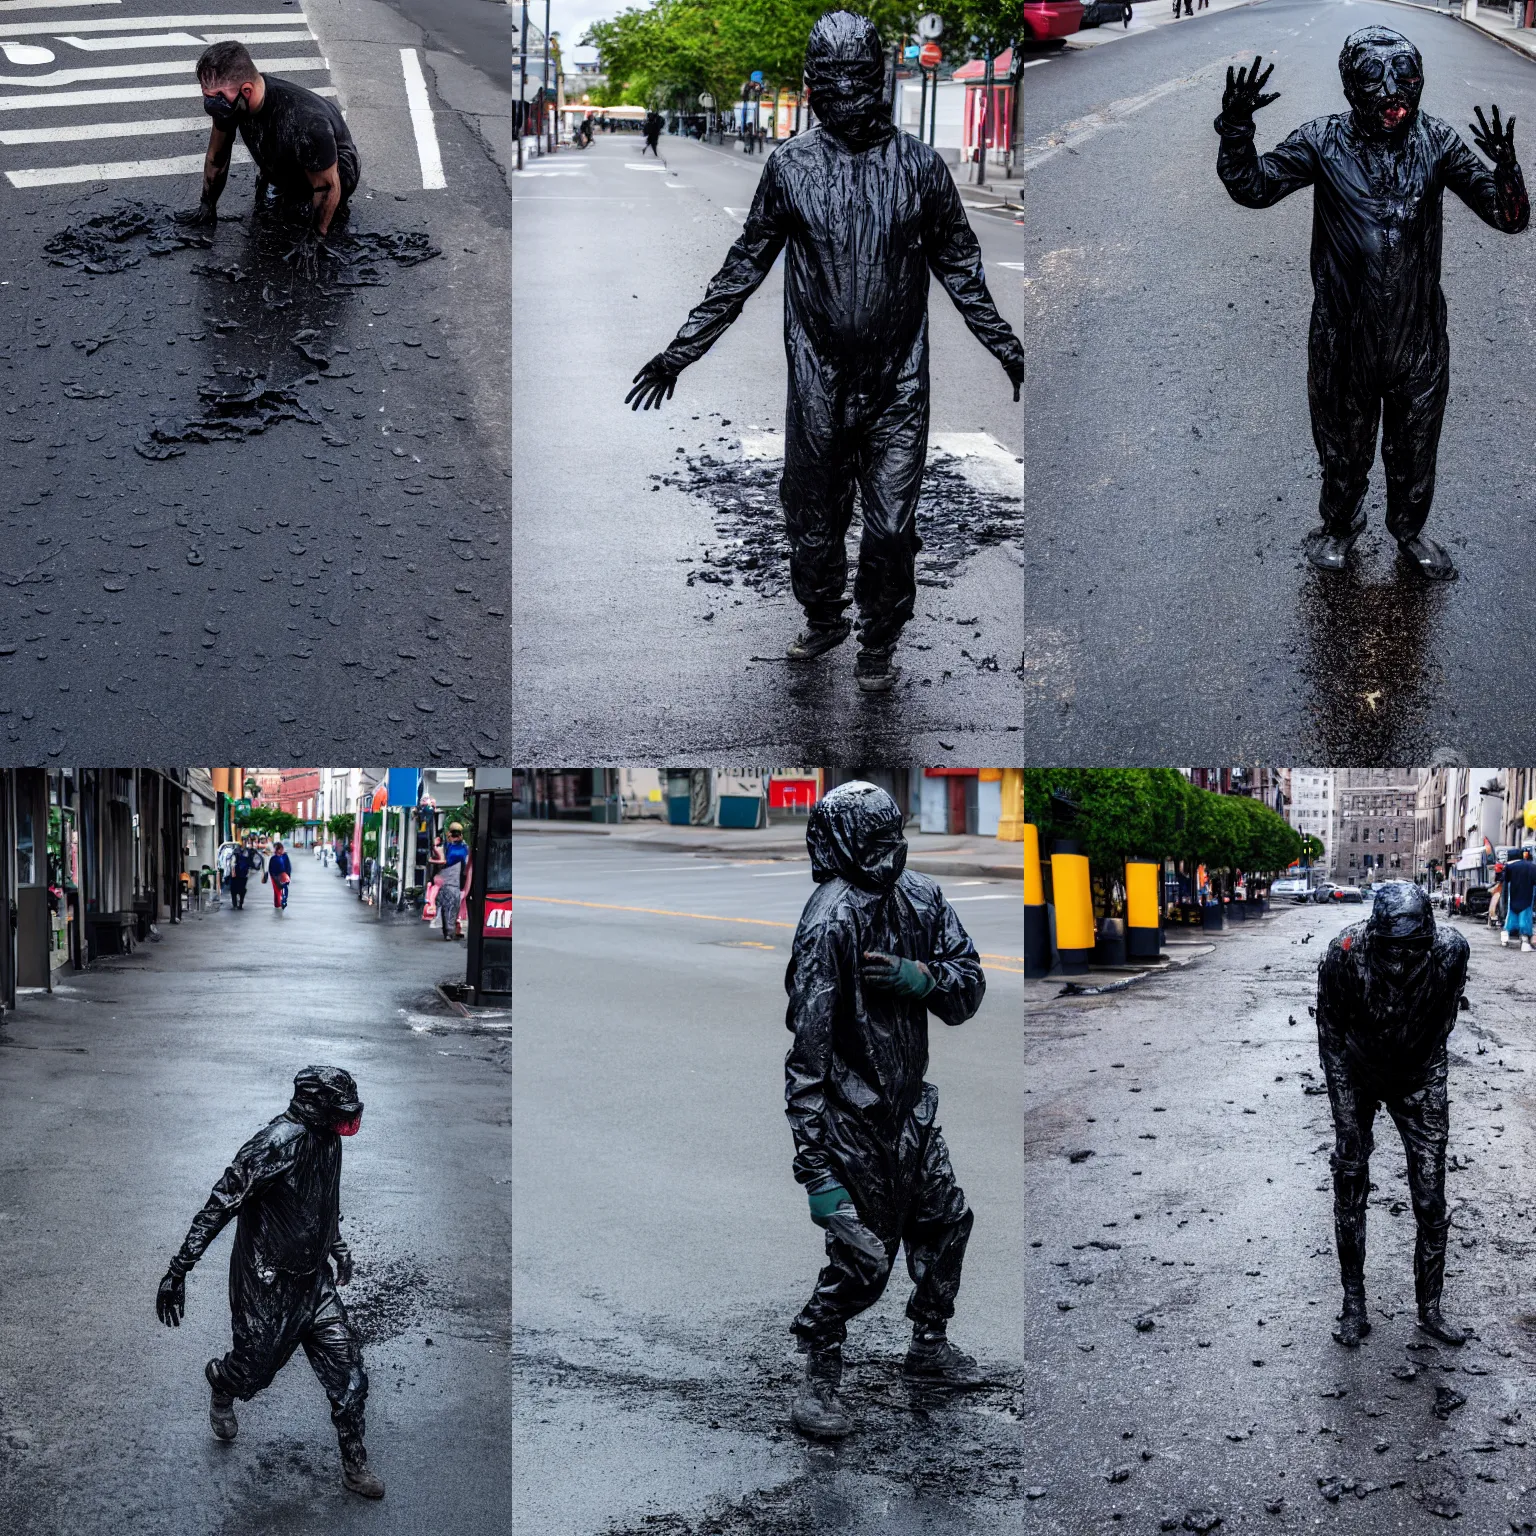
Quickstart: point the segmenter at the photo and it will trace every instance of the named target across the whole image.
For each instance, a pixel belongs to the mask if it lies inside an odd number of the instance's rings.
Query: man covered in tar
[[[1262,157],[1254,151],[1254,111],[1279,98],[1262,92],[1274,67],[1229,70],[1218,131],[1218,173],[1236,203],[1264,209],[1306,185],[1315,187],[1311,266],[1315,295],[1310,334],[1308,389],[1313,431],[1322,469],[1321,526],[1307,538],[1308,558],[1321,570],[1340,571],[1366,523],[1363,507],[1379,426],[1387,487],[1387,528],[1404,556],[1428,579],[1452,580],[1457,572],[1448,551],[1423,532],[1433,498],[1438,442],[1450,382],[1446,306],[1440,283],[1444,188],[1449,188],[1486,223],[1503,232],[1521,233],[1530,221],[1528,200],[1513,141],[1514,119],[1503,125],[1495,105],[1490,126],[1479,107],[1472,138],[1494,167],[1484,167],[1449,124],[1420,112],[1423,66],[1414,44],[1392,29],[1372,25],[1350,35],[1338,63],[1351,110],[1306,123]]]
[[[900,808],[884,790],[857,780],[836,788],[813,808],[806,836],[816,888],[801,915],[786,978],[793,1045],[786,1059],[786,1109],[795,1145],[794,1174],[807,1193],[812,1220],[826,1229],[826,1260],[813,1294],[791,1326],[808,1358],[806,1379],[791,1409],[794,1426],[808,1436],[834,1440],[850,1433],[852,1422],[838,1394],[847,1321],[880,1299],[900,1245],[914,1286],[906,1311],[914,1329],[904,1368],[909,1378],[950,1388],[976,1384],[976,1363],[947,1340],[973,1215],[955,1178],[936,1117],[937,1089],[923,1080],[928,1061],[928,1013],[957,1026],[977,1012],[986,984],[975,948],[934,880],[907,870]]]
[[[1440,1315],[1449,1222],[1444,1189],[1448,1129],[1448,1040],[1462,1002],[1470,946],[1460,932],[1436,927],[1425,891],[1410,883],[1396,880],[1378,888],[1370,917],[1335,937],[1320,965],[1316,1011],[1320,1053],[1337,1133],[1332,1159],[1336,1236],[1345,1303],[1334,1338],[1352,1348],[1370,1331],[1363,1284],[1373,1120],[1383,1103],[1402,1136],[1417,1231],[1413,1271],[1420,1328],[1442,1342],[1459,1346],[1469,1335]]]
[[[232,1400],[248,1400],[268,1385],[300,1345],[326,1391],[339,1440],[345,1486],[364,1497],[382,1498],[385,1486],[368,1466],[364,1438],[368,1383],[359,1342],[335,1288],[350,1281],[353,1260],[338,1231],[342,1137],[356,1134],[364,1111],[352,1076],[339,1068],[312,1065],[297,1074],[290,1106],[241,1148],[197,1216],[159,1288],[156,1313],[165,1325],[179,1327],[185,1308],[185,1278],[226,1224],[238,1217],[228,1276],[234,1348],[204,1368],[211,1387],[210,1422],[218,1439],[232,1442],[238,1430]]]
[[[791,582],[808,624],[786,653],[794,661],[810,661],[848,638],[845,541],[858,491],[864,525],[854,595],[861,613],[856,679],[865,692],[886,692],[897,678],[891,655],[915,602],[916,509],[925,461],[929,423],[928,292],[930,270],[942,282],[973,333],[1001,362],[1017,393],[1025,372],[1022,346],[998,313],[988,290],[979,249],[949,170],[934,150],[892,125],[885,90],[885,55],[873,23],[846,10],[822,15],[809,36],[804,72],[818,126],[778,147],[766,166],[741,235],[672,344],[639,372],[628,398],[636,409],[659,407],[684,368],[701,357],[733,322],[785,247],[785,343],[789,366],[785,463],[780,492],[790,547]]]

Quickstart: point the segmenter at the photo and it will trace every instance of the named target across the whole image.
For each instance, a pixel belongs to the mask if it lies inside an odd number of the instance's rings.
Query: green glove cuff
[[[818,1192],[808,1191],[808,1199],[812,1221],[819,1226],[825,1226],[829,1218],[844,1204],[852,1205],[851,1197],[848,1191],[840,1185],[835,1185]]]
[[[937,983],[931,974],[917,962],[907,959],[901,959],[898,984],[903,992],[918,999],[925,998],[935,987]]]

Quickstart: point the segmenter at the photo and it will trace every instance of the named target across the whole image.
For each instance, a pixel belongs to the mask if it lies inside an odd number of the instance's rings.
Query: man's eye
[[[1372,83],[1380,81],[1384,73],[1384,67],[1379,60],[1369,60],[1362,67],[1360,72],[1363,79]]]
[[[1394,71],[1398,78],[1406,81],[1416,79],[1419,73],[1417,63],[1411,56],[1402,55],[1393,60]]]

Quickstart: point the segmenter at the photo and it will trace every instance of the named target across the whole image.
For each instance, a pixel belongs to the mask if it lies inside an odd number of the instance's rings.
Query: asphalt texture
[[[598,136],[589,150],[564,149],[514,172],[513,371],[541,382],[520,392],[513,408],[518,557],[514,571],[514,752],[518,760],[608,761],[743,751],[813,761],[871,760],[915,750],[925,761],[1022,761],[1026,656],[1019,491],[1027,416],[997,362],[970,336],[940,285],[930,285],[933,454],[918,529],[929,547],[920,558],[917,608],[896,656],[904,674],[889,695],[861,695],[854,682],[852,642],[807,666],[782,659],[804,618],[788,589],[778,492],[786,382],[781,261],[708,356],[684,373],[659,412],[635,414],[623,403],[633,375],[670,341],[738,234],[767,157],[663,135],[658,163],[635,135]],[[1017,328],[1027,309],[1021,271],[1028,238],[1012,216],[972,210],[997,307]]]
[[[423,30],[429,46],[444,50],[467,61],[509,92],[512,88],[513,46],[510,24],[511,10],[505,0],[391,0],[392,7]]]
[[[1026,74],[1030,425],[1026,598],[1027,737],[1032,762],[1124,762],[1235,759],[1389,762],[1519,752],[1536,744],[1536,729],[1508,705],[1507,677],[1524,663],[1523,640],[1509,625],[1511,578],[1536,552],[1527,505],[1531,478],[1529,354],[1536,317],[1532,237],[1499,235],[1447,193],[1443,280],[1449,311],[1451,382],[1429,531],[1451,549],[1461,580],[1432,589],[1401,568],[1383,524],[1385,505],[1379,459],[1366,504],[1371,526],[1342,580],[1314,572],[1301,555],[1304,535],[1317,524],[1318,473],[1306,401],[1311,195],[1304,191],[1263,212],[1237,207],[1216,176],[1216,118],[1228,66],[1263,56],[1281,98],[1256,116],[1261,152],[1307,119],[1345,109],[1336,63],[1343,37],[1370,23],[1405,31],[1425,57],[1424,109],[1465,133],[1477,103],[1536,122],[1536,65],[1450,16],[1398,4],[1268,0],[1079,51],[1047,55]]]
[[[899,1372],[911,1328],[903,1315],[909,1284],[900,1264],[880,1304],[851,1323],[844,1388],[859,1429],[836,1449],[811,1447],[788,1426],[789,1401],[803,1366],[787,1330],[822,1264],[822,1242],[791,1173],[792,1144],[783,1113],[784,973],[794,926],[812,885],[806,860],[696,857],[553,835],[518,841],[515,851],[514,1134],[514,1528],[559,1536],[782,1536],[814,1530],[859,1536],[1018,1531],[1024,1242],[1020,1224],[1022,923],[1017,882],[954,880],[943,887],[983,955],[989,990],[979,1014],[954,1031],[930,1020],[931,1069],[956,1173],[976,1216],[950,1337],[978,1357],[990,1386],[942,1404],[910,1399]]]
[[[1059,983],[1030,982],[1026,1009],[1025,1345],[1028,1353],[1024,1531],[1081,1536],[1103,1532],[1426,1532],[1445,1520],[1472,1531],[1530,1531],[1536,1519],[1530,1409],[1536,1382],[1536,1319],[1527,1264],[1533,1210],[1524,1178],[1536,1132],[1533,955],[1502,949],[1485,924],[1461,924],[1472,945],[1468,1000],[1450,1042],[1450,1126],[1447,1193],[1452,1215],[1444,1310],[1478,1334],[1460,1350],[1438,1346],[1417,1331],[1412,1279],[1413,1223],[1400,1140],[1384,1111],[1376,1121],[1365,1274],[1373,1332],[1355,1352],[1330,1337],[1342,1301],[1333,1238],[1330,1156],[1334,1134],[1311,1015],[1318,961],[1331,937],[1368,908],[1292,907],[1216,938],[1213,952],[1112,994],[1063,999]]]
[[[297,855],[288,913],[275,915],[267,888],[253,881],[245,910],[222,908],[163,929],[163,940],[64,978],[52,995],[26,992],[0,1028],[0,1295],[0,1527],[14,1536],[248,1536],[451,1531],[497,1536],[509,1529],[508,1067],[506,1018],[467,1023],[444,1005],[435,984],[464,972],[463,944],[451,948],[416,917],[379,921],[336,876]],[[313,1062],[344,1066],[356,1076],[366,1108],[361,1131],[343,1145],[342,1231],[355,1253],[355,1278],[339,1292],[365,1343],[369,1461],[388,1486],[381,1504],[345,1490],[326,1396],[299,1352],[257,1398],[237,1406],[238,1439],[225,1445],[211,1435],[203,1363],[230,1348],[227,1273],[232,1224],[187,1279],[187,1315],[174,1331],[156,1321],[155,1291],[193,1216],[239,1146],[287,1106],[294,1072]]]
[[[0,467],[7,478],[0,549],[0,726],[11,761],[153,759],[172,740],[193,760],[226,760],[242,742],[277,760],[304,755],[315,742],[481,761],[504,754],[509,570],[505,336],[483,318],[506,310],[507,185],[471,117],[448,108],[427,78],[447,187],[426,191],[406,103],[400,47],[421,37],[373,0],[317,0],[303,14],[271,8],[313,30],[314,40],[257,46],[258,62],[286,52],[305,64],[290,77],[338,96],[360,148],[363,172],[348,228],[361,236],[421,235],[442,254],[415,265],[326,262],[312,281],[284,259],[291,236],[252,229],[250,162],[234,165],[211,248],[151,253],[142,237],[113,247],[138,260],[114,272],[57,264],[45,247],[63,231],[126,204],[163,214],[197,202],[201,174],[126,175],[34,185],[16,175],[203,151],[207,131],[144,134],[142,123],[197,110],[189,44],[184,72],[143,82],[192,89],[193,100],[102,102],[65,89],[48,108],[14,94],[0,99],[0,130],[100,127],[120,137],[17,144],[0,133],[0,409]],[[145,442],[209,412],[207,391],[285,390],[295,408],[258,435],[186,444],[175,458],[144,458]],[[177,63],[172,48],[79,55],[131,71]],[[164,7],[128,0],[120,25]],[[69,64],[67,38],[43,38]],[[60,33],[86,23],[59,12]],[[59,66],[26,65],[38,78]]]

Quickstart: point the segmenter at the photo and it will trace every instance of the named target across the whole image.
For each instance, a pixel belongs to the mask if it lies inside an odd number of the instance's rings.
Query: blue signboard
[[[399,806],[407,806],[414,807],[418,802],[421,769],[415,768],[392,768],[387,769],[388,805],[392,807]]]

